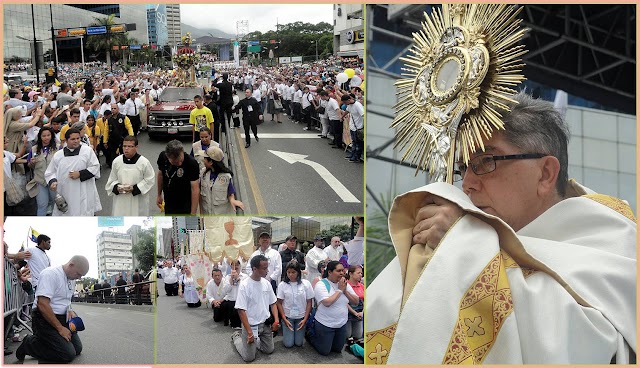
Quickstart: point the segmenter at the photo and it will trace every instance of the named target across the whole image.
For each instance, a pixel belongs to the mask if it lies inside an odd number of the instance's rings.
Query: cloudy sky
[[[87,277],[98,277],[96,236],[101,232],[107,230],[125,233],[133,225],[140,225],[144,228],[149,227],[144,224],[145,217],[124,217],[124,227],[102,228],[98,227],[98,217],[75,217],[71,218],[61,217],[8,217],[4,224],[4,240],[9,246],[9,253],[16,253],[24,242],[25,248],[33,247],[37,244],[27,240],[30,226],[41,234],[45,234],[51,237],[51,249],[47,252],[50,258],[52,266],[64,264],[74,255],[83,255],[89,260],[90,268]],[[149,223],[153,226],[153,220]]]
[[[249,32],[257,31],[264,32],[276,29],[276,23],[285,24],[300,21],[315,24],[323,21],[333,25],[333,4],[240,4],[236,5],[226,4],[181,4],[181,21],[197,28],[216,28],[232,35],[236,35],[236,22],[240,20],[249,20]]]

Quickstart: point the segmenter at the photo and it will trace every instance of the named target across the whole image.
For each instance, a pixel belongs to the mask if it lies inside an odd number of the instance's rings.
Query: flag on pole
[[[35,243],[37,243],[37,237],[41,234],[38,232],[34,229],[30,227],[30,240]]]

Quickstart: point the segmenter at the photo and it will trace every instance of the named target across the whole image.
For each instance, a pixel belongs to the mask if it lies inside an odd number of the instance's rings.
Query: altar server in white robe
[[[97,157],[92,148],[81,144],[80,132],[76,128],[71,128],[66,131],[65,136],[68,146],[57,152],[45,172],[45,179],[50,188],[64,197],[68,205],[67,213],[61,212],[55,205],[53,216],[92,216],[102,209],[100,199],[94,181],[100,177],[100,165]]]
[[[134,136],[126,136],[123,142],[123,149],[124,153],[114,159],[110,175],[105,188],[109,196],[113,196],[113,205],[112,216],[148,216],[150,210],[149,197],[149,193],[155,183],[155,171],[148,159],[138,153],[138,139]]]
[[[634,215],[627,202],[594,192],[568,179],[568,128],[551,104],[520,94],[514,97],[518,104],[502,117],[506,130],[497,132],[484,142],[485,151],[473,152],[468,165],[457,164],[463,180],[462,190],[445,183],[434,183],[397,197],[389,213],[389,229],[397,256],[376,278],[367,289],[367,363],[378,364],[583,364],[634,363],[637,343],[636,326],[636,224]]]

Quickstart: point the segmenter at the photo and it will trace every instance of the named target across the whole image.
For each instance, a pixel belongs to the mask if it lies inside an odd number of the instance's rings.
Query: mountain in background
[[[215,37],[227,39],[235,38],[235,34],[229,34],[215,28],[208,28],[204,29],[198,28],[181,22],[181,30],[183,35],[189,32],[194,40],[201,37],[213,35]]]

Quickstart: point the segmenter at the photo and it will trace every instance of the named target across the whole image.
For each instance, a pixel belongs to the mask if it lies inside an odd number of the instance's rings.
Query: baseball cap
[[[324,237],[320,235],[316,235],[314,239],[316,241],[320,240],[324,240],[325,239]]]
[[[211,146],[206,151],[206,155],[213,160],[218,162],[223,160],[224,156],[223,152],[219,147]]]
[[[32,91],[28,93],[29,100],[30,98],[31,100],[34,95],[39,95],[40,93],[41,92]]]
[[[269,233],[267,232],[261,232],[259,236],[259,238],[265,237],[269,237],[269,238],[271,237]]]
[[[285,242],[293,239],[297,240],[297,237],[293,235],[290,235],[286,237]]]

